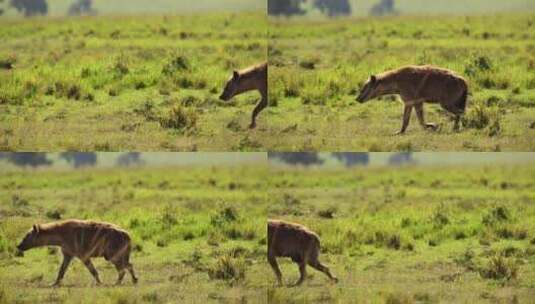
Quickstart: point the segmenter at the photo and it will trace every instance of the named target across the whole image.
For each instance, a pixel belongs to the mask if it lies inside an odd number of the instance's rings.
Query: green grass
[[[73,150],[82,151],[136,151],[257,150],[261,147],[257,140],[262,135],[249,131],[247,127],[253,107],[261,97],[254,93],[247,94],[227,103],[219,101],[218,97],[233,69],[243,68],[266,60],[266,16],[261,12],[245,12],[175,16],[58,18],[52,19],[4,19],[0,20],[0,66],[9,65],[13,68],[0,68],[0,150],[53,151]]]
[[[265,217],[267,205],[264,182],[267,171],[264,166],[241,166],[237,167],[180,167],[164,169],[126,169],[46,170],[9,172],[0,176],[0,279],[0,303],[96,303],[169,303],[173,302],[192,303],[266,303],[266,277],[270,271],[265,260]],[[129,231],[133,239],[134,249],[131,260],[140,279],[138,285],[133,286],[128,277],[121,287],[114,287],[116,272],[113,266],[102,259],[95,259],[94,263],[105,286],[95,287],[92,277],[80,261],[75,260],[66,274],[61,288],[50,288],[57,274],[61,261],[60,250],[43,248],[27,251],[24,258],[14,256],[15,246],[34,223],[50,222],[59,217],[102,220],[114,223]]]
[[[322,246],[320,258],[341,281],[333,285],[326,276],[312,269],[308,270],[309,279],[299,288],[277,287],[274,274],[269,277],[268,299],[273,303],[458,303],[530,302],[535,290],[535,217],[533,181],[535,170],[533,166],[498,166],[366,168],[346,169],[296,169],[273,167],[268,184],[276,193],[268,210],[269,217],[302,223],[320,235]],[[280,258],[280,262],[285,284],[293,283],[299,276],[297,266],[288,259]]]
[[[533,14],[495,15],[463,17],[445,16],[425,17],[354,18],[329,20],[303,19],[271,19],[269,33],[270,99],[279,106],[271,109],[269,118],[283,136],[272,138],[267,145],[271,150],[370,151],[399,151],[403,150],[426,151],[533,151],[535,147],[532,139],[535,135],[535,77],[534,34],[535,18]],[[440,124],[439,132],[426,131],[420,127],[414,114],[406,136],[392,136],[401,127],[402,107],[396,98],[385,98],[360,105],[355,100],[360,87],[370,75],[408,64],[431,64],[451,69],[464,76],[470,83],[470,98],[462,132],[452,132],[452,120],[436,105],[425,105],[427,120]]]

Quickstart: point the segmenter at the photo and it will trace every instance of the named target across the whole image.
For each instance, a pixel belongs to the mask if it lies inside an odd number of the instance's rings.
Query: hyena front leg
[[[271,254],[268,253],[268,260],[276,276],[278,283],[279,286],[283,285],[282,284],[282,274],[277,263],[275,255]]]
[[[423,102],[421,103],[419,103],[414,106],[420,124],[424,129],[428,129],[437,130],[438,126],[434,123],[427,123],[425,122],[423,106]]]
[[[395,135],[404,134],[409,124],[410,120],[410,118],[413,107],[412,105],[405,105],[404,110],[403,121],[401,129],[397,132],[396,131]]]
[[[258,115],[262,110],[266,108],[268,104],[268,100],[267,95],[266,93],[262,93],[262,97],[260,101],[256,106],[253,111],[252,116],[252,120],[250,125],[250,129],[254,129],[256,126],[256,119]]]
[[[69,255],[68,255],[64,253],[63,260],[62,264],[59,270],[57,278],[55,282],[52,286],[58,286],[60,285],[66,271],[72,260],[73,256]]]

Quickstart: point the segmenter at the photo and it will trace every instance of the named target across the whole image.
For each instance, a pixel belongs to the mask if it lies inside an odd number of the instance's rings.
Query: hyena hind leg
[[[121,284],[126,272],[127,271],[123,268],[124,269],[117,269],[118,271],[118,277],[116,282],[116,286],[117,285]]]
[[[100,278],[99,280],[99,275],[97,271],[92,263],[90,259],[86,259],[88,260],[83,261],[84,264],[91,274],[92,274],[96,281],[97,285],[100,285],[101,283]]]
[[[322,264],[317,260],[313,261],[310,261],[309,264],[312,267],[317,270],[322,272],[330,278],[333,282],[337,283],[338,281],[338,279],[334,276],[331,273],[328,267]]]
[[[423,105],[423,103],[422,103],[415,105],[415,109],[417,116],[418,119],[421,126],[426,129],[431,129],[435,131],[439,128],[438,127],[435,123],[426,123],[425,120]]]
[[[132,264],[128,263],[126,266],[126,268],[129,272],[132,278],[133,283],[136,284],[138,281],[138,279],[135,274],[134,269]]]

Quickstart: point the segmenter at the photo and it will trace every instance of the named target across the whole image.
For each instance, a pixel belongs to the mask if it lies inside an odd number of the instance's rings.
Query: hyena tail
[[[457,104],[457,110],[458,114],[464,114],[465,112],[467,102],[468,94],[468,90],[469,89],[465,88],[460,98],[458,99]]]
[[[309,244],[309,246],[308,250],[309,260],[313,261],[317,261],[320,253],[321,247],[319,238],[320,237],[314,236]]]

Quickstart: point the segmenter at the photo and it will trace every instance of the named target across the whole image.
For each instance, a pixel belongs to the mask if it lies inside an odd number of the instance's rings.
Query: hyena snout
[[[230,99],[226,96],[225,95],[224,93],[220,95],[219,98],[219,99],[223,101],[227,101]]]
[[[17,246],[17,250],[15,252],[15,256],[18,257],[24,257],[24,251]]]

